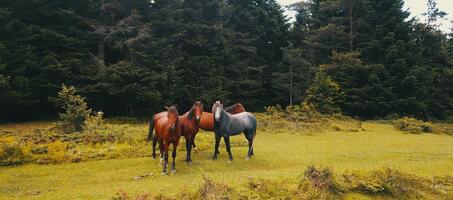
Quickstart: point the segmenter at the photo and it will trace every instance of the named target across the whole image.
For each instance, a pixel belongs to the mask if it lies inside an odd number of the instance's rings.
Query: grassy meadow
[[[289,188],[294,187],[301,188],[297,185],[308,165],[323,168],[328,167],[336,177],[353,172],[365,173],[375,170],[392,169],[420,177],[446,177],[447,182],[443,184],[444,198],[452,197],[453,185],[453,160],[453,137],[445,134],[410,134],[399,131],[392,124],[373,122],[362,122],[359,131],[341,131],[331,130],[316,132],[306,132],[302,130],[298,133],[281,131],[277,133],[269,130],[259,130],[255,142],[255,158],[245,161],[246,145],[244,136],[236,136],[232,138],[234,162],[229,163],[223,145],[219,160],[214,161],[210,159],[213,152],[213,133],[201,131],[197,136],[198,153],[193,153],[194,164],[186,164],[183,148],[177,154],[177,174],[162,176],[158,160],[152,160],[150,156],[150,145],[141,144],[136,147],[145,149],[143,155],[116,157],[73,162],[49,163],[44,164],[30,163],[22,165],[0,167],[0,199],[106,199],[115,198],[119,199],[151,197],[156,198],[183,198],[182,194],[200,193],[206,178],[220,184],[225,184],[233,190],[246,194],[250,191],[251,183],[255,181],[259,182],[263,180],[290,183]],[[0,125],[2,136],[7,135],[20,134],[38,128],[48,128],[53,126],[48,122],[35,123]],[[147,130],[147,123],[131,123],[123,126],[117,122],[110,122],[108,125],[122,130],[143,143]],[[381,196],[369,195],[365,192],[346,191],[334,198],[356,199],[381,197]],[[249,194],[247,198],[264,198],[257,188],[254,194]],[[275,193],[271,192],[276,199],[281,194]],[[391,198],[383,194],[382,198]],[[111,145],[118,145],[113,143],[107,143]]]

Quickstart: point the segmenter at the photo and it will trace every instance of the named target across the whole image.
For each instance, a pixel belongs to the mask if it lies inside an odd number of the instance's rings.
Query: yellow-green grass
[[[147,192],[151,194],[162,194],[166,196],[173,196],[184,190],[195,190],[201,183],[204,175],[218,181],[226,183],[240,190],[245,188],[249,178],[264,178],[269,179],[298,178],[308,165],[333,168],[334,173],[339,174],[345,171],[359,170],[364,171],[388,167],[423,176],[438,176],[453,175],[453,136],[429,134],[406,134],[397,130],[390,125],[367,122],[362,124],[365,131],[347,133],[343,132],[332,132],[306,135],[288,134],[283,133],[276,134],[259,132],[255,141],[255,157],[249,161],[245,160],[246,148],[237,146],[232,149],[235,160],[231,163],[227,163],[227,155],[222,147],[220,158],[216,161],[210,160],[213,150],[207,149],[193,154],[194,163],[189,165],[183,162],[185,158],[184,152],[178,152],[177,163],[177,175],[162,176],[158,160],[153,160],[149,157],[95,161],[54,165],[41,165],[31,164],[15,167],[0,167],[0,199],[108,199],[120,190],[133,194]],[[212,133],[202,132],[197,137],[197,141],[202,145],[214,139]],[[232,139],[235,144],[245,141],[244,136],[236,136]],[[145,175],[150,173],[154,175],[137,180],[132,178],[136,176]],[[365,196],[348,193],[347,197],[360,198]],[[147,129],[142,123],[143,133]]]

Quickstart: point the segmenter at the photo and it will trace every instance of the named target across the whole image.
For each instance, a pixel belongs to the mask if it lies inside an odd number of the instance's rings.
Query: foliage
[[[225,1],[205,0],[182,1],[178,0],[138,0],[126,1],[110,0],[102,1],[84,0],[79,2],[42,0],[2,0],[0,6],[0,121],[13,121],[54,117],[59,110],[54,106],[59,88],[62,83],[76,86],[92,108],[116,116],[144,116],[160,110],[162,105],[177,104],[185,110],[197,99],[206,101],[206,106],[219,99],[229,103],[242,102],[249,111],[262,111],[263,106],[279,104],[285,106],[298,104],[307,100],[317,107],[316,100],[329,106],[317,108],[322,113],[338,112],[338,106],[348,116],[372,119],[394,114],[412,116],[422,119],[444,119],[453,113],[452,91],[453,39],[435,28],[434,22],[446,14],[436,6],[435,0],[428,1],[428,25],[410,18],[410,13],[403,8],[403,0],[376,1],[340,0],[313,0],[300,2],[292,6],[296,13],[296,19],[292,25],[284,14],[284,9],[274,0],[229,0]],[[321,66],[327,66],[326,74],[345,92],[344,101],[337,101],[314,93],[306,94],[310,85],[317,88],[315,72],[320,70]]]
[[[446,50],[451,47],[451,40],[435,28],[412,19],[408,18],[410,14],[403,8],[403,0],[392,0],[385,3],[377,1],[336,0],[332,1],[320,0],[312,0],[292,5],[297,14],[291,34],[295,49],[307,49],[301,59],[310,60],[314,66],[326,66],[328,75],[339,84],[342,90],[346,95],[340,106],[343,113],[352,117],[374,118],[383,117],[395,113],[399,115],[410,115],[422,119],[438,118],[444,119],[452,112],[451,93],[449,85],[450,74],[445,72],[451,71],[452,65],[448,61],[452,54],[448,55]],[[427,13],[434,20],[438,17],[442,17],[443,13],[436,6],[434,1],[429,1],[430,8]]]
[[[29,161],[30,157],[30,150],[25,147],[19,144],[19,142],[15,140],[16,139],[12,137],[8,137],[6,138],[0,138],[0,166],[2,166],[19,165]]]
[[[277,180],[259,179],[249,178],[248,183],[248,189],[254,192],[250,192],[249,197],[253,199],[271,199],[277,197],[284,199],[289,199],[293,198],[298,195],[297,194],[297,193],[293,191],[294,186],[293,188],[290,184],[287,184],[292,181],[291,180],[285,179],[281,180]],[[282,187],[283,185],[287,187]]]
[[[268,106],[265,113],[256,113],[258,123],[258,129],[262,131],[269,132],[285,133],[289,132],[298,134],[303,133],[307,133],[333,131],[358,132],[364,130],[361,124],[361,122],[340,114],[324,115],[315,110],[313,105],[305,103],[301,105],[288,106],[285,110],[280,105],[274,106]]]
[[[414,134],[427,133],[431,133],[446,134],[451,135],[453,134],[452,130],[450,130],[447,128],[443,126],[438,124],[434,124],[431,122],[422,121],[414,118],[407,117],[403,117],[403,118],[396,119],[392,122],[395,128],[399,129],[399,130]]]
[[[418,120],[414,118],[404,117],[399,119],[393,120],[393,122],[394,126],[400,130],[411,133],[415,134],[424,133],[432,133],[433,131],[433,124],[428,122],[426,122],[419,120]]]
[[[292,178],[280,179],[249,179],[247,190],[236,190],[229,185],[220,183],[205,177],[202,183],[196,192],[182,192],[177,196],[182,199],[273,199],[277,198],[282,199],[344,199],[346,193],[358,192],[373,197],[380,197],[386,199],[418,199],[433,198],[448,199],[452,194],[453,191],[446,189],[453,184],[451,177],[439,177],[429,178],[403,172],[389,168],[385,168],[368,172],[358,171],[344,173],[337,177],[327,168],[317,168],[310,165],[305,172],[303,178],[297,181]],[[161,195],[163,194],[153,196],[148,193],[139,193],[136,197],[144,196],[154,199],[172,199]],[[120,190],[113,199],[132,199],[128,193]]]
[[[70,133],[82,131],[85,121],[89,116],[91,112],[91,108],[90,110],[84,98],[80,96],[75,94],[76,92],[75,87],[71,86],[62,85],[62,90],[58,93],[60,102],[61,102],[64,112],[59,114],[60,118],[58,124],[58,128],[65,133]]]
[[[317,188],[323,190],[327,190],[331,192],[337,192],[339,191],[338,187],[335,182],[332,171],[329,168],[319,169],[313,166],[309,166],[305,171],[304,174],[304,178],[308,179],[311,183],[314,188]]]
[[[341,102],[342,98],[342,93],[340,90],[340,86],[327,75],[324,71],[325,70],[321,70],[317,72],[316,76],[311,85],[307,90],[305,99],[305,103],[308,104],[313,105],[315,109],[319,112],[323,114],[331,114],[340,113],[339,103]]]
[[[234,199],[232,198],[234,195],[233,188],[225,184],[223,184],[217,183],[212,180],[208,178],[204,177],[204,181],[202,185],[199,189],[198,192],[200,196],[198,196],[202,199],[211,200],[223,200]]]
[[[85,120],[82,128],[84,133],[84,134],[91,133],[105,129],[105,126],[103,116],[103,112],[101,111],[99,112],[98,112],[93,115],[88,115]]]
[[[347,189],[351,191],[355,191],[370,194],[379,194],[400,199],[407,199],[435,197],[446,198],[448,194],[443,190],[441,185],[446,184],[452,184],[450,183],[437,183],[436,179],[431,179],[410,174],[389,168],[378,170],[376,170],[369,173],[347,173],[342,176],[344,180],[344,184]]]

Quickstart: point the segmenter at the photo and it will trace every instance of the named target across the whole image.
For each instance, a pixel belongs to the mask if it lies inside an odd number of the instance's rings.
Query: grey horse
[[[212,108],[212,112],[214,116],[214,120],[215,144],[215,149],[213,159],[217,159],[219,145],[221,137],[223,137],[226,145],[226,149],[229,155],[229,160],[232,161],[233,159],[230,146],[230,141],[229,137],[243,133],[248,141],[249,148],[247,155],[247,159],[254,155],[253,148],[253,144],[256,133],[257,123],[256,117],[252,113],[246,112],[235,114],[231,114],[227,112],[223,109],[223,104],[220,103],[220,101],[216,101]]]

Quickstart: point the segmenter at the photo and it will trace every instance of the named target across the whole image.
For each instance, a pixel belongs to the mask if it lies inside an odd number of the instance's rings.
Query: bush
[[[336,191],[337,189],[333,176],[333,174],[329,168],[319,169],[313,166],[309,166],[304,173],[304,178],[307,178],[312,183],[313,187],[326,190],[332,191]]]
[[[361,127],[361,122],[340,114],[324,115],[316,111],[313,105],[305,103],[298,105],[290,106],[283,110],[279,105],[266,107],[266,113],[255,113],[258,123],[258,128],[262,131],[276,133],[308,133],[330,131],[340,131],[357,132],[361,130],[365,130]]]
[[[22,147],[19,143],[18,141],[11,137],[9,137],[4,139],[0,140],[0,166],[4,166],[19,165],[28,162],[30,159],[30,152],[26,147]]]
[[[204,181],[203,185],[199,188],[198,192],[200,197],[200,199],[211,200],[227,200],[232,199],[232,195],[234,192],[233,188],[225,184],[223,184],[217,183],[212,180],[208,178],[204,177]]]
[[[427,133],[437,133],[444,134],[453,135],[453,131],[440,125],[431,123],[432,122],[427,122],[408,117],[404,117],[402,118],[396,119],[392,121],[393,125],[398,129],[402,131],[414,134]]]
[[[453,195],[453,177],[440,177],[428,178],[400,172],[400,171],[388,168],[367,172],[356,172],[352,173],[346,172],[342,176],[336,177],[329,168],[317,168],[313,166],[309,166],[303,174],[302,178],[268,179],[257,179],[249,178],[248,186],[248,190],[236,190],[229,185],[216,182],[210,179],[205,177],[202,185],[195,192],[184,190],[175,196],[176,198],[159,195],[155,196],[151,196],[146,193],[135,195],[136,197],[149,197],[152,199],[188,199],[186,200],[199,199],[218,200],[225,199],[298,199],[307,200],[318,199],[323,200],[344,199],[347,193],[360,193],[365,195],[361,198],[396,199],[452,199]],[[121,189],[113,199],[131,199],[133,198]]]
[[[84,98],[80,96],[75,94],[77,90],[72,86],[67,86],[63,84],[62,89],[58,94],[58,98],[65,112],[59,114],[60,118],[58,125],[59,129],[65,133],[69,133],[81,131],[83,130],[83,126],[86,119],[91,113],[91,109],[89,109],[86,102]]]
[[[49,144],[48,144],[46,149],[47,153],[46,154],[38,155],[35,157],[37,163],[44,164],[54,164],[66,162],[70,161],[68,154],[67,156],[68,145],[66,142],[56,141]]]
[[[445,193],[439,190],[440,188],[432,187],[435,185],[432,179],[417,176],[388,168],[384,168],[386,169],[372,171],[371,173],[358,173],[344,174],[343,177],[345,187],[350,191],[359,192],[374,195],[376,194],[394,197],[400,199],[423,199],[429,197],[434,197],[434,195],[444,195]],[[452,184],[453,182],[447,183]]]
[[[100,130],[104,130],[105,128],[103,116],[103,112],[99,111],[101,112],[98,112],[93,115],[88,115],[85,120],[82,128],[83,128],[84,133],[91,133],[96,132]]]
[[[253,191],[254,192],[248,195],[252,197],[249,199],[272,199],[276,197],[280,199],[295,199],[294,197],[296,196],[298,192],[294,190],[294,187],[289,187],[288,183],[292,182],[289,180],[273,180],[261,179],[257,180],[253,179],[249,179],[248,185],[249,189]]]

